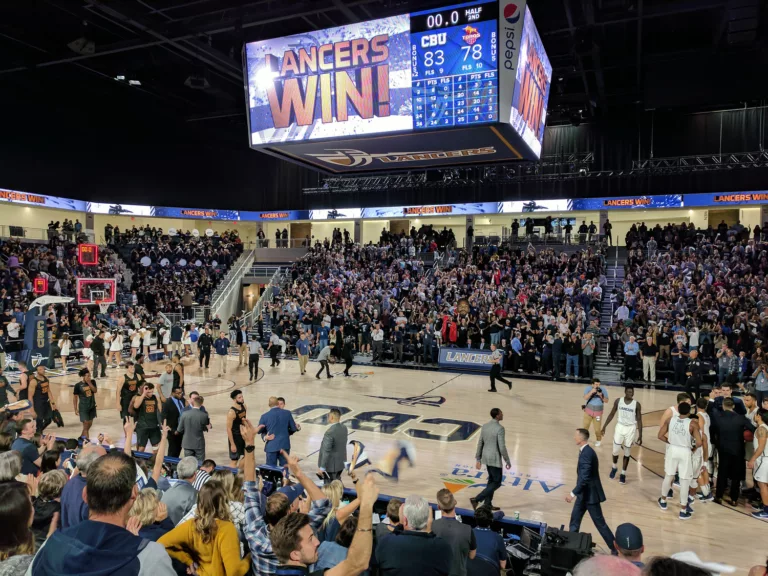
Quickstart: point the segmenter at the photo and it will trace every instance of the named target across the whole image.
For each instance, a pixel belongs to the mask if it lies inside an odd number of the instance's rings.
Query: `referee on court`
[[[512,382],[506,379],[501,376],[501,367],[500,363],[503,356],[502,352],[498,350],[495,344],[491,344],[491,357],[492,363],[490,375],[491,388],[487,391],[492,392],[497,392],[495,382],[497,379],[507,384],[511,390],[512,386]]]

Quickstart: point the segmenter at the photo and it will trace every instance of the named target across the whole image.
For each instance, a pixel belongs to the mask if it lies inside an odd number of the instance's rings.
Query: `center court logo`
[[[488,475],[486,470],[477,471],[473,465],[463,464],[454,464],[451,473],[440,473],[441,479],[445,487],[454,494],[467,488],[482,489],[487,485]],[[501,488],[517,488],[528,492],[539,491],[548,494],[564,486],[564,484],[551,479],[543,479],[537,476],[521,472],[505,471],[502,477]]]
[[[509,24],[515,24],[519,21],[520,17],[520,12],[519,8],[517,4],[512,3],[505,6],[504,11],[504,17]]]
[[[388,164],[393,163],[415,162],[433,160],[438,160],[496,154],[496,149],[492,147],[477,148],[449,151],[393,152],[389,153],[371,154],[355,149],[329,149],[320,154],[306,154],[326,163],[346,167],[368,166],[375,161]]]

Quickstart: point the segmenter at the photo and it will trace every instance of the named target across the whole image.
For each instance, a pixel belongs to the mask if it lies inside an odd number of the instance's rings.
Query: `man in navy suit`
[[[262,436],[266,436],[265,448],[267,465],[277,466],[279,461],[279,466],[284,466],[287,462],[281,451],[283,450],[289,454],[290,452],[290,436],[298,430],[297,426],[290,411],[282,409],[278,406],[278,397],[269,397],[269,404],[270,410],[262,415],[258,424],[266,426],[262,431]]]
[[[569,503],[576,500],[571,514],[569,530],[573,532],[579,532],[580,525],[585,513],[588,512],[598,530],[608,546],[608,550],[613,551],[615,539],[603,516],[601,505],[606,499],[600,479],[598,458],[594,450],[588,445],[589,435],[589,430],[578,428],[575,434],[575,439],[580,451],[577,469],[578,477],[577,485],[565,499]]]

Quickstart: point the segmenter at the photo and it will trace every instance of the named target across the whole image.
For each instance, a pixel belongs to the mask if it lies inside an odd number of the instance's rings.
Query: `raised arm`
[[[290,455],[283,450],[280,451],[286,459],[289,471],[299,482],[303,486],[311,501],[324,500],[327,498],[326,497],[320,488],[303,472],[299,466],[299,461],[298,457],[294,455]]]
[[[357,576],[368,568],[372,551],[372,518],[373,506],[377,499],[379,491],[374,481],[373,475],[369,474],[363,482],[358,483],[358,494],[361,503],[357,530],[350,545],[346,559],[341,562],[334,567],[326,571],[326,576]]]

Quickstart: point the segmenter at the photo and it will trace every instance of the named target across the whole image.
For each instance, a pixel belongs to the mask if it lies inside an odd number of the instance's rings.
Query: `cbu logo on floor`
[[[424,418],[419,415],[385,411],[362,411],[349,418],[343,419],[342,423],[352,430],[369,431],[392,435],[401,433],[414,438],[446,442],[468,441],[481,427],[478,423],[446,418]],[[317,404],[303,406],[290,410],[297,421],[308,424],[329,425],[328,417],[331,409],[338,409],[344,417],[354,411],[347,407],[332,405]]]
[[[441,473],[441,477],[446,488],[454,494],[466,488],[480,489],[486,487],[488,475],[485,470],[477,470],[473,465],[455,464],[451,473]],[[536,491],[540,490],[548,494],[565,485],[555,481],[543,480],[531,475],[518,472],[505,471],[502,478],[501,488],[509,487],[520,488],[524,491]]]

